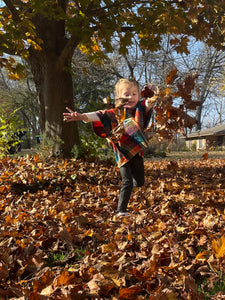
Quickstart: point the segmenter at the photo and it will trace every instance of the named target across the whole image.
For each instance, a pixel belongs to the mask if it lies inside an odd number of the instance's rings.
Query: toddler
[[[150,98],[140,101],[139,83],[132,79],[120,79],[115,86],[115,98],[124,100],[125,103],[121,109],[118,108],[80,114],[67,108],[68,112],[64,113],[64,122],[77,121],[92,122],[94,132],[101,137],[107,138],[113,150],[117,164],[119,168],[122,179],[122,184],[120,190],[118,204],[117,208],[118,216],[128,216],[127,207],[132,193],[133,187],[140,187],[144,185],[144,164],[143,157],[144,149],[148,148],[148,143],[143,133],[149,123],[152,112],[153,102]],[[119,136],[114,134],[117,128],[120,133]],[[154,88],[153,86],[152,95],[154,95]]]

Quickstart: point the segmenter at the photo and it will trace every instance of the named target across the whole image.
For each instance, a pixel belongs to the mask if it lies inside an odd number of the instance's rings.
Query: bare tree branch
[[[73,35],[68,41],[63,50],[58,60],[57,65],[58,68],[61,68],[70,57],[71,59],[74,52],[75,48],[76,48],[80,41],[77,36]]]

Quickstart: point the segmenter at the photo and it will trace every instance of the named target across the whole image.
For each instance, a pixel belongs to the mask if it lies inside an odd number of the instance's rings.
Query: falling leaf
[[[208,158],[208,153],[204,153],[202,156],[203,160],[207,160]]]
[[[168,75],[166,77],[166,84],[172,84],[177,77],[177,69],[172,69]]]

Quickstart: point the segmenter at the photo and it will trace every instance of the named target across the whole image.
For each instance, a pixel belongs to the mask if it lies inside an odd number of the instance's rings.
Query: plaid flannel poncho
[[[99,122],[93,122],[92,124],[94,132],[99,136],[103,138],[107,138],[113,150],[118,167],[121,167],[137,154],[143,155],[143,150],[148,147],[148,142],[144,136],[143,132],[147,127],[152,113],[152,109],[148,112],[146,111],[145,100],[138,102],[137,106],[133,109],[126,109],[126,118],[123,123],[124,127],[124,132],[118,142],[114,142],[111,138],[112,129],[116,127],[118,123],[115,113],[113,109],[110,110],[98,111],[97,114],[101,121]]]

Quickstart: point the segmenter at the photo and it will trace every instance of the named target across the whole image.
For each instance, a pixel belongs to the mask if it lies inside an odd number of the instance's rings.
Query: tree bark
[[[66,65],[58,65],[58,58],[46,55],[44,52],[30,51],[30,64],[39,96],[40,108],[40,117],[41,131],[54,141],[54,154],[61,154],[65,157],[70,157],[73,145],[80,143],[79,142],[79,137],[76,123],[63,123],[63,112],[65,112],[68,105],[72,110],[74,106],[73,101],[73,92],[72,77],[69,71],[67,71]]]
[[[44,77],[45,81],[43,85],[43,100],[45,107],[45,126],[44,130],[47,136],[51,137],[54,141],[54,153],[58,155],[61,151],[64,156],[69,156],[72,148],[74,144],[78,143],[78,135],[76,123],[63,123],[63,114],[66,110],[66,105],[72,109],[73,109],[73,93],[72,78],[69,72],[62,69],[58,70],[56,63],[51,61],[46,63],[46,71]]]
[[[44,42],[41,44],[42,50],[37,50],[30,46],[29,53],[30,53],[29,62],[39,97],[40,113],[40,124],[42,133],[45,133],[45,136],[53,140],[54,144],[54,154],[66,157],[70,157],[73,145],[78,144],[79,142],[79,136],[76,123],[63,123],[63,112],[65,112],[67,106],[73,109],[73,93],[72,76],[70,72],[71,63],[71,59],[75,49],[79,42],[79,39],[72,35],[68,40],[65,35],[65,22],[61,20],[58,21],[46,18],[43,14],[36,14],[32,21],[34,23],[37,36]],[[62,9],[65,10],[66,5],[66,1],[62,0],[60,3]]]
[[[196,108],[196,112],[195,117],[197,121],[197,123],[195,127],[196,132],[197,131],[201,130],[202,125],[201,121],[202,109],[202,105],[201,105]]]

